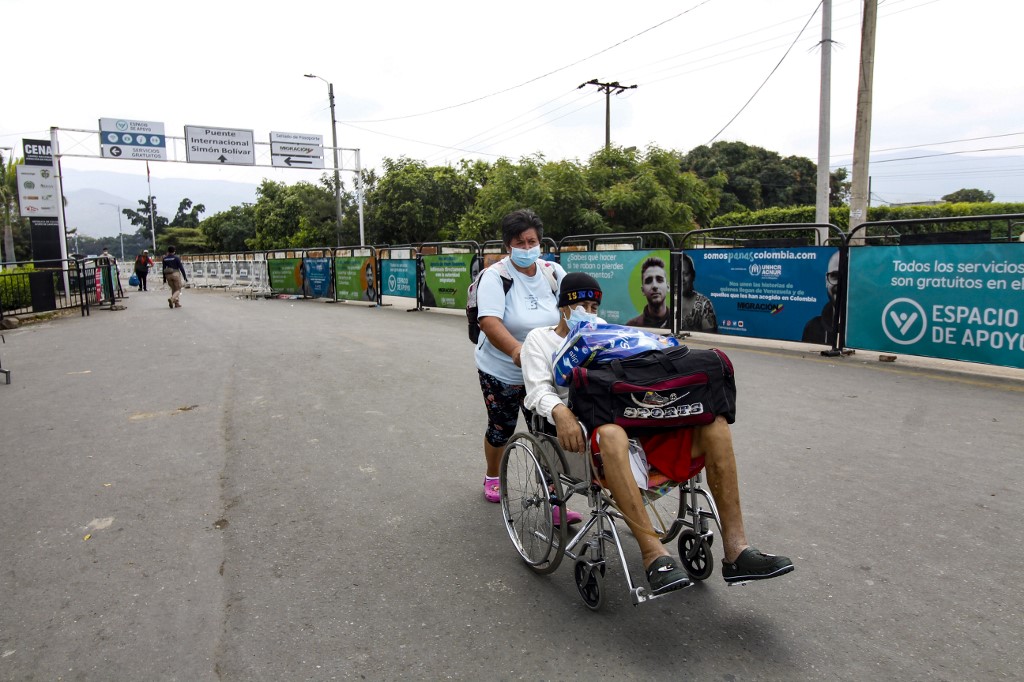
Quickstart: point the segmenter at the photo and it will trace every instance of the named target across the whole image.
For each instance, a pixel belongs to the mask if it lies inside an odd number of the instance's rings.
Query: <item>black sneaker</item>
[[[690,582],[689,578],[685,571],[677,566],[674,559],[670,556],[663,556],[655,560],[646,571],[646,575],[653,594],[658,595],[689,586]]]
[[[748,547],[731,563],[723,562],[722,572],[725,582],[732,583],[773,578],[793,571],[795,567],[790,559],[786,557],[763,553],[752,547]]]

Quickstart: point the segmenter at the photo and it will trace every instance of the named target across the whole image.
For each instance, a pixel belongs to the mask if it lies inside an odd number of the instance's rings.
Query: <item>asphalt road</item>
[[[868,354],[828,360],[812,351],[724,344],[737,368],[740,396],[735,436],[748,534],[756,546],[793,557],[798,570],[777,580],[728,589],[719,576],[670,597],[632,607],[618,565],[609,568],[603,610],[591,613],[577,595],[569,561],[550,576],[535,576],[520,563],[505,533],[498,509],[481,498],[483,408],[462,316],[323,302],[239,299],[224,292],[186,290],[180,310],[168,310],[164,291],[133,292],[125,310],[73,315],[8,331],[0,355],[13,380],[0,391],[0,680],[608,680],[680,678],[734,680],[995,680],[1021,677],[1024,600],[1020,587],[1024,522],[1024,372],[947,372],[903,360],[884,365]],[[628,559],[639,572],[639,556],[626,533]]]

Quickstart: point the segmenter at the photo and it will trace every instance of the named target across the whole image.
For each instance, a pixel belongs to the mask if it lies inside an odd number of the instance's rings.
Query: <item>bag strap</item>
[[[558,284],[556,280],[554,266],[548,261],[540,260],[538,267],[540,268],[547,279],[553,293],[557,300],[558,294]]]
[[[656,358],[666,372],[670,374],[676,372],[676,367],[663,351],[659,350],[650,350],[627,359],[635,359],[652,357]],[[625,379],[625,371],[622,366],[623,359],[617,358],[608,363],[616,378],[621,379]]]
[[[558,285],[555,274],[555,270],[551,262],[538,260],[538,267],[545,276],[553,293],[557,300],[558,294]],[[508,272],[506,262],[504,258],[491,266],[497,268],[499,276],[502,279],[504,291],[506,295],[510,289],[514,280]]]

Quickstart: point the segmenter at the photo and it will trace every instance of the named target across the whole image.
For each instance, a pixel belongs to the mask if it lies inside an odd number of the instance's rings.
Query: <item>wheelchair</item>
[[[529,568],[539,574],[549,574],[555,571],[567,555],[573,563],[576,587],[586,606],[597,611],[603,604],[609,556],[617,556],[634,606],[669,594],[654,595],[647,586],[645,576],[635,581],[629,569],[616,521],[624,521],[624,517],[595,475],[587,429],[580,424],[587,445],[585,453],[566,453],[562,449],[551,425],[543,417],[533,414],[528,417],[528,432],[516,432],[506,445],[500,467],[501,508],[507,532],[517,552]],[[664,545],[677,540],[680,562],[693,583],[708,578],[714,569],[711,549],[714,539],[709,522],[713,521],[721,534],[721,522],[712,494],[703,485],[703,458],[691,465],[689,481],[676,482],[654,473],[649,488],[641,491],[643,503],[657,535]],[[586,496],[591,516],[572,531],[566,521],[566,503],[576,495]],[[552,513],[555,507],[560,508],[561,525],[554,525]]]

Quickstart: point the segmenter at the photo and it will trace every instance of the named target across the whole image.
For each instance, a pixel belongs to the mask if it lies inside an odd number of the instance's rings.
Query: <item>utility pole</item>
[[[336,207],[336,227],[337,231],[336,238],[337,245],[341,246],[341,239],[343,212],[340,183],[340,176],[339,153],[337,138],[337,123],[335,109],[335,99],[333,87],[333,83],[317,75],[304,73],[304,77],[318,79],[328,84],[329,103],[331,119],[334,171],[334,188]]]
[[[830,174],[829,170],[830,150],[830,96],[831,84],[830,80],[831,64],[831,0],[822,0],[821,71],[819,110],[819,131],[815,222],[822,225],[829,223],[830,189]],[[818,244],[824,246],[829,237],[827,228],[819,228]]]
[[[608,83],[600,83],[597,79],[593,79],[578,86],[578,90],[588,85],[593,85],[606,94],[606,115],[605,138],[605,149],[607,150],[610,146],[610,95],[613,90],[617,94],[629,89],[636,89],[638,85],[624,86],[616,81]]]
[[[854,146],[850,209],[849,230],[851,231],[867,220],[870,190],[869,164],[871,132],[874,48],[877,17],[877,0],[864,0],[858,92]],[[863,243],[861,237],[855,243]]]

